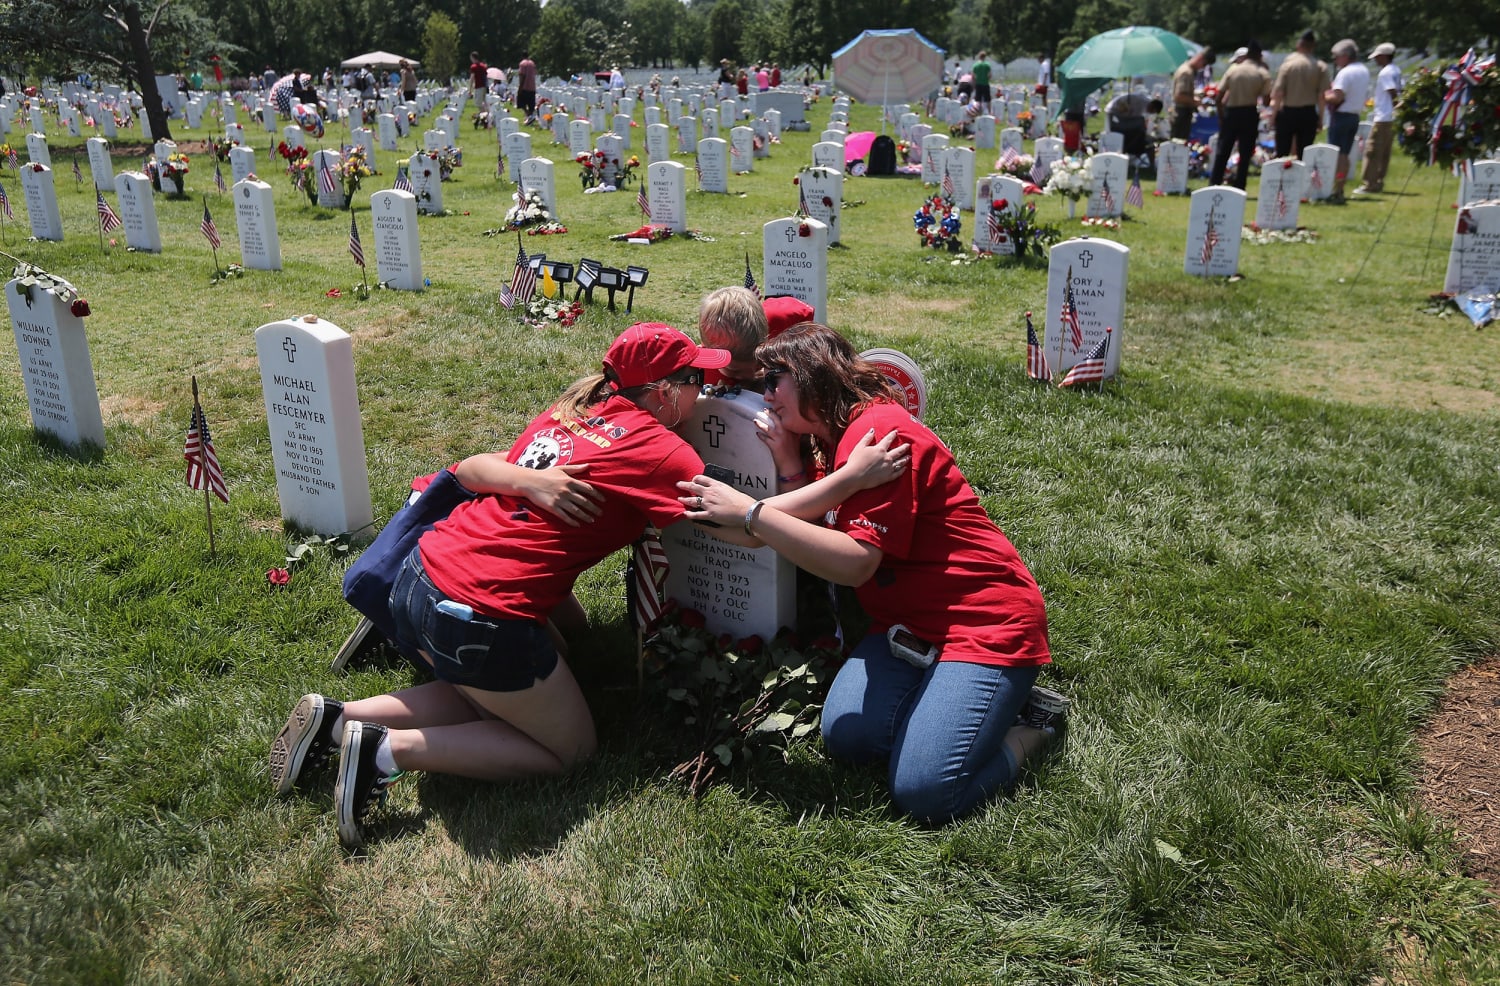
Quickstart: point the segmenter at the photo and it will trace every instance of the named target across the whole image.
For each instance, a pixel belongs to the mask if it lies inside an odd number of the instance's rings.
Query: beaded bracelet
[[[805,479],[807,475],[805,469],[789,475],[778,475],[779,482],[783,483],[787,483]]]

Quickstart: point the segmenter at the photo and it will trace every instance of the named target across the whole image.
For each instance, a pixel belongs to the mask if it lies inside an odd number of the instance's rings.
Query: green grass
[[[429,291],[351,300],[346,216],[310,208],[276,177],[285,271],[212,285],[198,202],[157,201],[166,249],[159,257],[98,250],[91,196],[67,178],[69,140],[54,143],[67,242],[7,248],[77,283],[96,313],[87,322],[109,438],[103,456],[77,458],[32,435],[14,348],[0,348],[0,560],[7,582],[0,624],[0,981],[53,983],[516,982],[1356,983],[1360,981],[1499,982],[1500,923],[1477,885],[1461,876],[1455,835],[1415,802],[1413,736],[1453,669],[1497,650],[1500,398],[1487,333],[1421,313],[1445,266],[1453,187],[1423,169],[1400,196],[1304,210],[1317,245],[1243,247],[1243,282],[1202,282],[1181,274],[1186,200],[1153,198],[1112,236],[1132,247],[1122,378],[1101,392],[1037,390],[1023,376],[1024,311],[1044,309],[1045,271],[949,263],[917,249],[909,218],[923,196],[913,180],[850,180],[844,246],[831,252],[829,319],[861,346],[896,345],[927,372],[932,423],[1043,586],[1056,662],[1044,676],[1076,699],[1065,751],[972,819],[931,831],[892,817],[880,772],[827,763],[815,743],[694,803],[665,775],[686,752],[660,709],[637,696],[616,558],[579,584],[594,626],[573,651],[601,730],[601,755],[568,778],[497,787],[432,776],[398,787],[366,856],[339,850],[326,789],[283,801],[271,798],[263,771],[269,740],[304,690],[356,697],[407,683],[399,669],[331,675],[326,662],[355,619],[339,597],[340,564],[321,553],[279,594],[262,576],[298,537],[282,532],[251,332],[264,321],[313,311],[352,332],[377,518],[389,517],[409,476],[476,451],[500,447],[634,317],[690,326],[701,294],[741,276],[745,249],[759,262],[759,223],[789,211],[813,135],[793,134],[726,198],[689,194],[689,222],[714,239],[632,247],[604,239],[638,225],[632,195],[580,195],[564,152],[555,153],[567,236],[525,241],[555,257],[651,267],[633,317],[595,305],[571,330],[521,327],[496,306],[516,241],[480,235],[498,225],[509,195],[489,174],[493,134],[463,131],[468,163],[444,192],[453,215],[420,220]],[[183,487],[181,451],[196,372],[233,498],[215,513],[219,557],[208,559],[200,498]],[[212,189],[206,155],[195,155],[190,189]],[[234,260],[232,210],[209,195]],[[1394,201],[1394,214],[1357,285],[1351,283]]]

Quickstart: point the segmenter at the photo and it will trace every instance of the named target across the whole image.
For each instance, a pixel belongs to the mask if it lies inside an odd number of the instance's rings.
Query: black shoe
[[[269,757],[271,778],[277,795],[283,796],[289,793],[305,769],[319,767],[327,763],[334,746],[332,726],[342,713],[342,703],[314,693],[304,695],[293,710],[286,724],[273,741]]]
[[[1018,724],[1057,734],[1065,729],[1067,713],[1072,701],[1060,693],[1040,686],[1034,686],[1018,717]]]
[[[359,848],[363,842],[363,823],[370,806],[383,801],[388,786],[403,774],[401,770],[389,775],[382,774],[376,764],[376,754],[381,742],[389,732],[386,727],[371,723],[352,721],[345,723],[340,753],[341,762],[334,796],[339,837],[343,845],[350,850]]]

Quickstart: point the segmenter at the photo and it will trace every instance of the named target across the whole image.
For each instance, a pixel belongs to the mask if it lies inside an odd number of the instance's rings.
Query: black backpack
[[[867,175],[894,175],[896,171],[897,152],[895,143],[892,138],[886,135],[880,135],[875,138],[870,147],[867,164]]]
[[[361,70],[355,80],[355,86],[358,91],[363,92],[367,91],[370,85],[371,78],[366,70]]]

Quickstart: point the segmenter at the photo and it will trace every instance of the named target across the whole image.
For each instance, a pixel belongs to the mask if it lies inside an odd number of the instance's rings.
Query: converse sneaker
[[[1041,686],[1034,686],[1026,703],[1019,714],[1018,724],[1053,733],[1060,733],[1066,725],[1066,716],[1071,703],[1067,697],[1057,692]]]
[[[403,774],[399,770],[387,776],[376,765],[377,750],[388,733],[387,727],[372,723],[350,721],[345,723],[340,753],[340,765],[334,796],[339,837],[345,847],[352,850],[363,844],[362,827],[366,813],[372,805],[383,801],[388,786]]]
[[[278,797],[288,794],[297,782],[304,769],[319,767],[327,763],[334,746],[333,725],[342,713],[342,703],[314,693],[304,695],[293,710],[286,724],[273,741],[269,758],[271,779]]]

